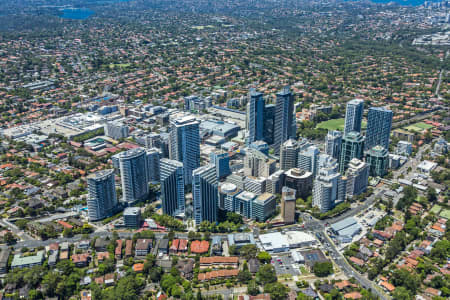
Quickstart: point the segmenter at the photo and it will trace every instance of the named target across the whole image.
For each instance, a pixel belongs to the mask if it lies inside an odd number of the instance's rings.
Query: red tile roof
[[[207,253],[209,249],[209,242],[207,241],[200,241],[196,240],[191,243],[191,252],[193,253],[197,253],[201,254],[203,253]]]
[[[224,270],[220,270],[203,273],[199,273],[198,276],[198,280],[202,281],[207,280],[209,280],[219,278],[233,277],[238,275],[239,271],[238,269],[232,269],[230,270],[226,269],[222,269]]]
[[[237,257],[229,257],[215,256],[213,257],[200,257],[200,264],[212,264],[231,263],[236,263],[236,265],[239,261],[239,258]]]

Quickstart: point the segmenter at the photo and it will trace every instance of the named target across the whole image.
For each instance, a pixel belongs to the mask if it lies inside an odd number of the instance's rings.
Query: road
[[[9,229],[14,234],[17,236],[19,236],[22,240],[27,241],[33,240],[35,239],[20,229],[14,224],[5,219],[0,219],[0,225],[1,225]]]
[[[83,235],[77,235],[70,238],[60,238],[44,240],[36,240],[32,238],[27,240],[20,241],[13,245],[14,249],[19,249],[24,247],[31,248],[35,248],[48,245],[54,243],[60,243],[64,242],[75,243],[80,241],[84,239]],[[100,238],[112,237],[113,233],[104,231],[105,232],[97,232],[90,234],[90,239],[95,238],[93,237]],[[134,233],[130,232],[118,232],[118,235],[121,239],[132,238]],[[187,239],[187,233],[177,233],[174,235],[178,238]],[[155,234],[156,238],[160,239],[164,237],[168,233],[162,233],[156,232]],[[0,248],[4,248],[7,246],[3,244]]]
[[[381,299],[386,300],[390,298],[385,293],[381,291],[379,286],[375,283],[369,280],[352,268],[352,267],[338,250],[336,246],[326,232],[326,229],[324,225],[325,221],[318,220],[306,214],[303,214],[303,219],[305,222],[305,228],[307,228],[314,231],[319,238],[323,245],[335,262],[348,278],[353,277],[366,289],[370,289],[374,293]],[[346,217],[353,216],[357,215],[358,213],[372,205],[380,192],[369,202],[369,198],[366,202],[364,206],[366,208],[357,209],[353,209],[349,211],[351,213],[346,215]]]

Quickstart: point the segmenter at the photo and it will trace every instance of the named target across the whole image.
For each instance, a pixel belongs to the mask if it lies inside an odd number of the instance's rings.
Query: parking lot
[[[297,276],[301,274],[299,269],[300,265],[294,262],[292,258],[287,255],[282,255],[284,256],[273,256],[272,259],[272,264],[274,267],[276,271],[277,275],[289,274],[293,276]]]

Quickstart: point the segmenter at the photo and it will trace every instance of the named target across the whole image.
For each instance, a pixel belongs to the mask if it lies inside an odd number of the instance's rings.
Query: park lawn
[[[341,130],[341,132],[344,128],[345,120],[344,118],[339,118],[341,119],[333,119],[326,121],[320,122],[322,123],[317,124],[317,128],[321,129],[332,130]]]
[[[433,206],[430,211],[431,212],[435,214],[438,214],[442,208],[442,207],[436,204],[436,205]]]
[[[308,274],[309,274],[309,273],[305,267],[304,266],[300,266],[300,270],[303,275]]]
[[[316,128],[321,129],[325,129],[330,131],[333,130],[338,130],[342,131],[344,130],[345,120],[344,118],[340,118],[338,119],[333,119],[321,122],[322,123],[317,124]],[[367,125],[365,121],[363,121],[362,124],[362,128],[365,129]]]
[[[434,126],[427,124],[423,122],[417,122],[419,123],[412,124],[404,128],[405,129],[411,131],[418,132],[422,132],[429,129],[434,127]]]
[[[440,216],[441,217],[442,217],[448,220],[449,218],[450,220],[450,209],[445,209],[441,211]]]
[[[124,63],[126,64],[110,64],[110,68],[117,68],[115,67],[120,68],[125,68],[130,66],[132,64],[128,63]]]

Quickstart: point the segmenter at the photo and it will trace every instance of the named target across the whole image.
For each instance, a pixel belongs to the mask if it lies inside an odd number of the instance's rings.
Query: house
[[[121,259],[122,257],[122,247],[123,241],[119,239],[120,240],[116,240],[115,257],[117,259]]]
[[[125,245],[125,258],[131,257],[132,255],[133,241],[131,240],[126,240]]]
[[[248,261],[248,265],[249,271],[253,274],[257,273],[259,269],[260,265],[260,263],[258,259],[253,258]]]
[[[344,298],[347,299],[361,299],[362,297],[362,296],[359,292],[355,291],[353,292],[352,292],[344,294]]]
[[[178,248],[180,240],[178,239],[174,239],[172,242],[172,244],[169,249],[169,253],[172,254],[177,254],[178,250]]]
[[[109,259],[109,252],[97,252],[97,259],[98,263],[102,262],[108,259]]]
[[[349,260],[353,263],[359,266],[364,266],[365,263],[364,260],[354,257],[350,257]]]
[[[90,300],[92,299],[91,294],[91,292],[87,290],[82,290],[80,293],[80,299],[83,300]]]
[[[6,249],[2,249],[0,255],[0,274],[6,274],[8,270],[8,262],[11,251],[9,249],[5,248]]]
[[[200,241],[196,240],[191,243],[191,253],[198,254],[204,254],[208,252],[209,248],[209,242],[207,241]]]
[[[73,254],[72,257],[72,262],[78,267],[87,267],[91,260],[91,257],[89,253],[83,253],[81,254]]]
[[[135,256],[145,256],[149,253],[152,246],[152,239],[139,239],[136,241],[135,250]]]
[[[319,290],[324,293],[329,293],[334,289],[333,285],[329,284],[323,284],[319,286]]]
[[[104,278],[104,282],[106,286],[109,286],[114,284],[115,280],[115,274],[113,273],[108,273],[110,274],[105,274]]]
[[[238,275],[239,271],[238,269],[233,269],[229,270],[227,269],[224,269],[220,270],[203,273],[199,273],[198,276],[198,280],[201,281],[208,281],[214,279],[220,278],[221,279],[235,277]]]
[[[187,249],[188,241],[183,239],[174,239],[172,242],[172,244],[169,250],[170,254],[174,254],[183,253],[187,252]]]
[[[180,273],[180,275],[186,279],[187,280],[192,280],[193,276],[193,272],[195,261],[192,259],[187,259],[185,260],[179,260],[176,266],[176,267]]]
[[[167,239],[162,239],[159,241],[158,250],[159,253],[168,254],[169,246],[168,248],[169,242],[169,240]]]
[[[200,257],[200,269],[229,268],[237,268],[239,263],[239,258],[237,257],[229,257],[215,256],[213,257]]]
[[[429,287],[426,289],[425,290],[425,294],[431,297],[440,297],[442,292],[439,290]]]
[[[48,261],[48,265],[51,266],[55,266],[58,260],[58,250],[54,251],[51,251],[49,254]]]
[[[211,255],[215,255],[218,256],[222,255],[222,238],[219,236],[215,236],[212,238],[211,249]]]
[[[96,251],[99,252],[105,252],[109,243],[110,242],[102,238],[97,238],[95,242],[95,246],[94,246]]]
[[[347,280],[343,280],[343,281],[338,282],[333,285],[339,290],[342,290],[350,287],[352,288],[356,288],[357,286],[358,285],[354,284]]]
[[[392,234],[388,233],[384,231],[377,230],[373,230],[372,233],[372,234],[374,237],[383,241],[390,240],[392,238]]]
[[[78,243],[77,248],[82,250],[86,250],[90,248],[90,241],[88,240],[83,240]]]
[[[13,260],[11,264],[11,268],[13,269],[20,268],[26,268],[38,265],[42,265],[45,259],[45,253],[43,250],[39,251],[34,255],[24,256],[21,254],[15,254]]]
[[[388,282],[386,281],[381,281],[380,284],[385,290],[389,292],[393,292],[395,290],[395,286],[394,286]]]
[[[137,263],[133,265],[133,271],[137,273],[142,273],[144,269],[144,264],[142,263]]]
[[[269,300],[271,299],[270,294],[260,294],[255,296],[247,295],[240,295],[238,298],[238,300]]]

